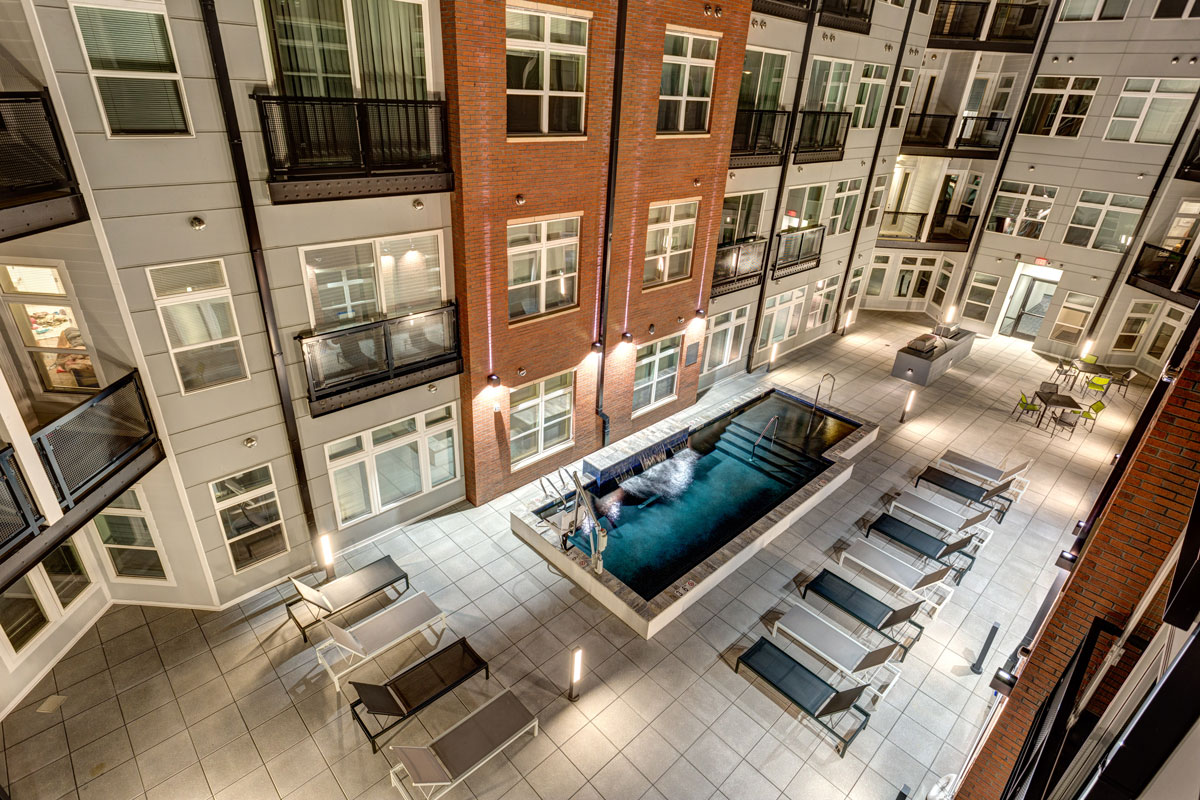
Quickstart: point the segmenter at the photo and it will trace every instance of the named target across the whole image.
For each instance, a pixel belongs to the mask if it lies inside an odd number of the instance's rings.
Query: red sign
[[[1042,257],[1036,257],[1034,260],[1035,265],[1040,266],[1048,266],[1050,263],[1049,259]]]

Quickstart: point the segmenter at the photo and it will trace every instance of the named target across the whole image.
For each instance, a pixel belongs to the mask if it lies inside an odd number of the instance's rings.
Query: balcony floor
[[[450,796],[494,800],[828,799],[871,800],[893,797],[905,783],[921,798],[938,777],[959,771],[989,707],[988,679],[1024,634],[1057,571],[1052,560],[1071,540],[1072,523],[1086,513],[1149,391],[1146,384],[1132,386],[1128,400],[1115,396],[1094,430],[1069,441],[1007,416],[1017,390],[1030,392],[1052,369],[1020,339],[977,340],[974,356],[920,395],[905,425],[896,422],[909,385],[888,376],[895,350],[929,325],[923,315],[865,312],[848,335],[826,337],[782,360],[770,377],[808,393],[824,370],[839,376],[833,404],[881,425],[878,441],[860,456],[850,481],[650,642],[641,641],[511,535],[506,511],[531,493],[521,489],[479,508],[465,506],[395,531],[339,557],[341,571],[391,553],[449,615],[449,624],[492,662],[492,681],[477,677],[421,713],[392,743],[420,743],[447,729],[484,698],[510,686],[541,719],[541,736],[520,740]],[[314,657],[284,616],[282,591],[272,589],[222,613],[114,606],[3,723],[4,757],[1,773],[16,800],[153,798],[392,798],[386,754],[373,755]],[[731,668],[734,655],[768,630],[763,621],[799,597],[794,579],[834,563],[830,553],[862,515],[879,510],[881,494],[909,482],[916,471],[949,446],[992,462],[1034,459],[1027,491],[902,666],[902,677],[843,759],[829,741]],[[584,647],[586,677],[578,704],[562,697],[570,648]],[[370,681],[416,657],[411,645],[401,645],[355,675]],[[980,678],[968,670],[993,620],[1002,625]],[[760,380],[743,376],[714,388],[701,402],[714,403]],[[55,692],[68,697],[63,709],[40,715],[34,707]]]

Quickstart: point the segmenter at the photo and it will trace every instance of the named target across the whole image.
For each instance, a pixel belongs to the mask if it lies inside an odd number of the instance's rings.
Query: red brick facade
[[[442,4],[443,45],[456,189],[453,201],[455,291],[459,308],[465,370],[462,377],[464,462],[468,499],[477,505],[599,448],[602,430],[594,409],[598,359],[589,348],[596,339],[616,26],[616,3],[602,0],[562,0],[558,8],[590,11],[584,141],[513,141],[506,136],[505,4],[445,0]],[[613,441],[693,403],[701,364],[681,365],[676,400],[632,420],[631,411],[635,347],[621,343],[627,329],[639,345],[686,330],[684,345],[702,343],[703,325],[694,322],[697,309],[705,307],[713,266],[751,3],[725,3],[721,18],[704,14],[704,2],[629,1],[605,368],[605,409],[611,419]],[[511,220],[581,214],[578,308],[511,325],[507,316],[506,228]],[[667,24],[720,35],[708,135],[665,137],[655,135],[664,38]],[[511,473],[508,440],[508,389],[575,368],[574,446]],[[690,279],[644,292],[641,286],[648,208],[654,202],[700,198]],[[487,389],[488,374],[500,377],[501,389]]]
[[[967,775],[956,797],[960,800],[983,800],[1000,796],[1041,702],[1048,696],[1096,615],[1124,626],[1185,526],[1200,475],[1200,355],[1194,349],[1183,375],[1174,384],[1149,431],[1138,448],[1109,505],[1100,516],[1072,574],[1046,624],[994,729]],[[1109,674],[1088,708],[1101,713],[1132,664],[1129,653]],[[1166,586],[1162,587],[1136,633],[1149,639],[1161,623]]]

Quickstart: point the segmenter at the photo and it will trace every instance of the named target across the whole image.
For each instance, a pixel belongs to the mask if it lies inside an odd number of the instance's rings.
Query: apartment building
[[[851,331],[860,310],[907,311],[993,337],[1018,337],[1052,358],[1090,353],[1156,378],[1184,338],[1200,295],[1200,22],[1190,5],[1167,0],[1017,2],[824,0],[466,2],[462,0],[171,2],[157,0],[0,0],[0,292],[7,306],[0,352],[4,539],[0,540],[0,712],[12,706],[113,602],[219,609],[332,558],[327,555],[464,501],[479,506],[686,408],[716,382],[770,365],[819,338]]]

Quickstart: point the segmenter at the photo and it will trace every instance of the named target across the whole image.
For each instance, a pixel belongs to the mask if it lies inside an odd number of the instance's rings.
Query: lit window
[[[507,46],[507,129],[509,134],[582,134],[584,129],[584,113],[588,28],[588,20],[509,7],[506,12]]]
[[[213,482],[210,486],[220,524],[235,572],[242,570],[286,552],[289,547],[270,464]]]
[[[837,294],[837,288],[840,282],[840,276],[833,276],[823,281],[817,283],[810,305],[806,330],[812,330],[830,322]]]
[[[1067,292],[1063,305],[1060,309],[1049,336],[1052,341],[1074,346],[1080,343],[1097,301],[1096,297],[1074,292]]]
[[[1064,244],[1116,252],[1124,252],[1132,240],[1135,228],[1147,201],[1144,197],[1083,190],[1063,239]]]
[[[888,175],[880,175],[875,177],[869,199],[869,203],[863,223],[865,227],[873,227],[878,221],[880,213],[883,207],[886,196],[886,189],[888,181]]]
[[[853,228],[859,195],[862,189],[863,178],[839,181],[836,186],[828,229],[830,235],[834,235],[848,232]]]
[[[944,301],[951,281],[954,265],[947,261],[942,263],[931,297],[931,302],[941,308]]]
[[[691,274],[691,262],[698,203],[693,201],[679,203],[655,205],[649,209],[644,267],[643,286],[647,287],[686,278]]]
[[[1159,306],[1158,302],[1134,301],[1131,305],[1112,346],[1112,351],[1134,352],[1138,350],[1146,333],[1149,329],[1153,318],[1157,313]]]
[[[707,132],[718,40],[669,30],[665,34],[664,50],[658,110],[657,129],[659,133],[692,132]]]
[[[915,73],[914,68],[902,68],[888,124],[890,128],[900,127],[910,99]]]
[[[842,112],[847,103],[850,81],[854,68],[853,62],[813,57],[808,80],[808,94],[805,108],[809,110],[828,112]]]
[[[1038,76],[1034,80],[1027,107],[1018,132],[1023,134],[1064,137],[1078,137],[1091,102],[1098,88],[1100,79],[1091,77]]]
[[[761,215],[765,193],[761,191],[738,195],[726,196],[723,205],[718,245],[725,245],[755,239],[758,235]]]
[[[572,217],[564,219],[509,225],[507,229],[508,255],[508,316],[511,321],[576,305],[580,217]]]
[[[677,335],[638,348],[636,356],[632,405],[635,413],[668,401],[675,396],[679,361],[679,354],[682,337]]]
[[[574,372],[568,372],[512,390],[510,394],[510,456],[513,465],[525,460],[570,444],[573,432],[573,404]]]
[[[964,318],[982,322],[985,321],[997,292],[1000,280],[1000,276],[977,272],[972,275],[972,277],[963,306],[962,314]]]
[[[811,227],[820,224],[826,187],[823,183],[789,189],[786,198],[781,226],[783,230]]]
[[[802,287],[796,290],[784,292],[766,299],[757,348],[761,350],[772,344],[777,344],[796,335],[800,330],[801,320],[807,287]]]
[[[851,127],[869,129],[878,125],[880,108],[886,89],[889,69],[886,65],[874,64],[863,64],[854,107],[852,112]]]
[[[93,392],[100,389],[93,359],[76,312],[76,304],[58,266],[0,265],[0,297],[7,306],[16,329],[15,340],[21,343],[28,359],[25,363],[32,368],[37,384],[47,392]]]
[[[775,111],[781,108],[781,98],[787,62],[787,53],[746,47],[742,78],[739,90],[738,108]]]
[[[704,362],[702,372],[707,373],[738,361],[742,356],[747,327],[749,310],[749,305],[740,308],[709,317],[707,321],[704,348]]]
[[[134,486],[114,499],[93,521],[99,540],[108,557],[115,577],[145,580],[169,580],[160,552],[157,533],[142,491],[139,486]]]
[[[1127,78],[1104,137],[1109,140],[1171,145],[1187,117],[1189,107],[1200,85],[1200,80],[1174,79]]]
[[[1058,190],[1056,187],[1001,180],[988,222],[988,231],[1033,239],[1040,237]]]

